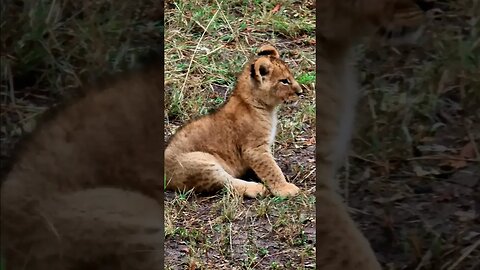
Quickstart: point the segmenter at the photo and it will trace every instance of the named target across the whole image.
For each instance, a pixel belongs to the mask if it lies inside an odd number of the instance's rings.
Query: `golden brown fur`
[[[270,149],[275,135],[276,115],[277,108],[283,101],[291,99],[301,92],[301,87],[295,80],[284,62],[280,60],[278,51],[269,44],[261,47],[256,58],[247,63],[238,78],[236,86],[227,103],[216,112],[196,120],[186,125],[177,132],[170,141],[165,151],[165,167],[167,175],[167,187],[173,189],[188,190],[193,188],[198,191],[205,192],[218,190],[230,184],[238,194],[253,197],[264,194],[266,189],[262,183],[249,182],[238,178],[248,170],[252,169],[274,195],[283,196],[294,196],[299,190],[295,185],[287,182],[282,172],[276,163]]]
[[[397,42],[403,38],[417,35],[415,30],[421,30],[424,19],[424,13],[418,5],[419,1],[409,0],[322,0],[317,2],[317,25],[319,34],[317,42],[317,114],[317,144],[316,148],[317,182],[317,268],[324,270],[376,270],[381,268],[368,242],[352,221],[341,199],[336,193],[335,173],[346,155],[355,117],[355,109],[359,93],[352,54],[352,50],[363,38],[377,34],[388,41]]]
[[[89,89],[83,97],[62,109],[38,128],[24,144],[12,169],[1,186],[1,222],[2,250],[8,270],[22,269],[45,270],[86,269],[162,269],[162,207],[163,177],[162,162],[163,148],[162,144],[163,124],[161,102],[163,95],[163,82],[160,68],[152,68],[136,73],[124,74],[115,79],[107,81],[105,85]]]

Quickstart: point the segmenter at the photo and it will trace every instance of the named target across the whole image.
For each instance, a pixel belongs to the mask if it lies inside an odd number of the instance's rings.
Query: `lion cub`
[[[0,192],[1,250],[6,269],[53,270],[78,269],[113,269],[154,270],[162,268],[163,256],[158,247],[162,245],[163,171],[161,159],[164,151],[162,136],[164,124],[162,116],[163,78],[158,64],[152,63],[145,67],[105,78],[98,82],[78,89],[79,97],[56,109],[45,114],[45,118],[39,122],[35,131],[25,138],[16,152],[13,165],[2,183]]]
[[[285,62],[280,59],[278,51],[272,45],[264,45],[259,50],[256,57],[244,66],[243,70],[238,78],[236,86],[228,101],[216,112],[198,119],[185,125],[172,136],[165,150],[165,168],[167,176],[167,189],[194,189],[201,192],[206,192],[218,190],[227,185],[232,187],[240,195],[253,198],[265,194],[268,188],[273,195],[280,196],[295,196],[300,190],[293,184],[287,182],[281,170],[275,161],[270,149],[275,137],[277,118],[277,108],[282,102],[294,99],[302,92],[300,85],[295,80]],[[245,181],[238,178],[248,170],[252,169],[265,184]]]

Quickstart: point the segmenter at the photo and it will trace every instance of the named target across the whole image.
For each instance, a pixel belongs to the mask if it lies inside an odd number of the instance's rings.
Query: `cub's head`
[[[434,4],[432,1],[418,0],[390,0],[391,2],[388,11],[390,15],[386,17],[384,16],[376,28],[376,32],[374,37],[378,40],[394,45],[399,44],[415,43],[423,33],[426,25],[427,17],[427,12],[434,8]]]
[[[346,0],[342,1],[332,0],[322,0],[317,8],[320,14],[317,17],[320,32],[324,39],[340,44],[345,43],[354,42],[358,39],[367,36],[373,36],[384,41],[396,43],[413,42],[416,37],[422,32],[426,19],[426,12],[434,7],[430,0]]]
[[[249,77],[252,87],[252,96],[258,101],[268,106],[276,106],[284,102],[295,101],[302,92],[302,88],[294,78],[285,62],[281,60],[279,52],[272,45],[264,45],[258,50],[256,58],[250,63],[250,68]]]

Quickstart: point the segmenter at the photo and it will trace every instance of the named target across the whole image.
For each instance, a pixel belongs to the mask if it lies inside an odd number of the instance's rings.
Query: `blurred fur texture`
[[[163,269],[163,244],[163,190],[164,184],[162,163],[163,153],[163,71],[159,61],[153,61],[134,71],[108,76],[89,86],[85,86],[77,97],[46,113],[34,132],[25,138],[17,150],[12,167],[1,186],[1,243],[7,269],[148,269]]]

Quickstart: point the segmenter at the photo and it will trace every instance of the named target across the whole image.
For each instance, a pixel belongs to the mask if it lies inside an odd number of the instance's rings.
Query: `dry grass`
[[[74,94],[77,88],[84,82],[93,79],[103,73],[119,71],[136,65],[142,55],[151,50],[158,50],[162,36],[161,7],[155,6],[156,1],[150,0],[132,1],[116,1],[114,6],[108,1],[71,1],[67,0],[57,1],[2,1],[1,7],[0,42],[1,50],[0,59],[1,81],[0,88],[1,110],[1,171],[6,169],[13,145],[24,132],[29,132],[35,125],[35,118],[63,98]]]

